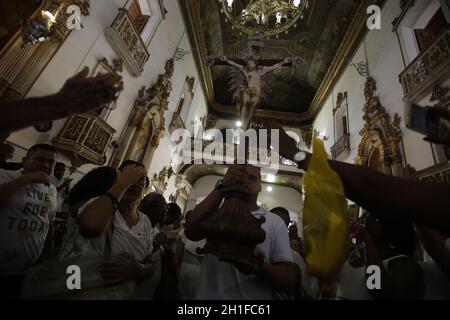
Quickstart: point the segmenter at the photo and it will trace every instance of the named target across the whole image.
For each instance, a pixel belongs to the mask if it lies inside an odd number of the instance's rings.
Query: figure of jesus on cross
[[[267,74],[278,69],[284,65],[292,62],[292,58],[286,58],[282,61],[269,67],[263,67],[257,66],[257,60],[252,58],[247,59],[245,64],[242,65],[230,60],[223,56],[220,60],[239,70],[244,75],[245,81],[242,81],[235,89],[234,99],[242,122],[242,128],[244,131],[250,128],[251,122],[255,113],[255,109],[259,104],[261,100],[262,88],[262,78]]]

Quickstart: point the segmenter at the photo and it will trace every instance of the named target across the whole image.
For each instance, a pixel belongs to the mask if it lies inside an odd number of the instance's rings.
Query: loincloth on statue
[[[252,88],[246,87],[239,93],[239,97],[237,103],[237,108],[239,112],[240,112],[243,107],[247,107],[256,106],[259,102],[258,94],[256,88]]]

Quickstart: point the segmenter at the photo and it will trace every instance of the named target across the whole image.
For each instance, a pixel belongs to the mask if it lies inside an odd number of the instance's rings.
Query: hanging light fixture
[[[233,28],[245,33],[253,36],[258,35],[265,37],[269,37],[277,35],[283,32],[287,32],[291,27],[296,26],[297,21],[303,18],[305,10],[308,9],[308,0],[227,0],[219,0],[222,6],[221,12],[225,15],[225,19],[231,23]]]

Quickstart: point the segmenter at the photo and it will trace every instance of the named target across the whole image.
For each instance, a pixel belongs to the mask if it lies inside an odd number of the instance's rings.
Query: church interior
[[[121,170],[131,160],[145,170],[146,182],[138,202],[132,202],[149,217],[152,233],[141,237],[153,237],[149,256],[154,260],[141,259],[135,265],[144,274],[159,274],[135,283],[133,296],[124,285],[113,294],[111,290],[92,292],[96,300],[141,296],[149,299],[267,299],[266,285],[273,299],[450,299],[450,9],[448,0],[33,0],[2,1],[0,4],[0,123],[9,123],[16,103],[56,94],[76,75],[100,80],[106,73],[114,82],[114,98],[86,112],[78,112],[28,124],[13,130],[1,129],[2,149],[14,149],[8,155],[2,150],[2,171],[16,164],[15,171],[26,167],[35,145],[51,145],[64,172],[55,185],[59,203],[54,220],[67,232],[74,221],[82,224],[79,233],[90,235],[96,229],[87,215],[95,206],[118,209],[112,223],[118,238],[104,231],[97,234],[111,242],[111,251],[118,250],[123,224],[125,233],[140,225],[143,218],[123,216],[123,221],[115,222],[129,191],[118,194],[114,186],[77,207],[78,213],[59,195],[62,186],[67,195],[96,167],[113,168],[118,182],[137,175],[137,170]],[[279,234],[255,221],[254,207],[267,213],[263,224],[272,226],[281,221],[267,216],[275,207],[287,214],[285,236],[281,237],[304,262],[298,263],[297,280],[301,288],[281,293],[289,282],[288,265],[283,259],[269,263],[266,256],[267,273],[283,274],[268,284],[260,280],[259,261],[251,252],[258,242],[263,250],[276,250]],[[150,212],[159,200],[149,195],[159,194],[165,203],[182,212],[176,223],[160,221],[156,229],[153,214],[144,212],[146,204]],[[372,293],[365,269],[361,273],[351,260],[354,255],[364,257],[361,267],[375,264],[389,281],[382,279],[383,288]],[[251,178],[242,185],[251,189],[255,166],[259,183],[254,205],[252,196],[238,188],[224,193],[234,180],[227,174],[234,170]],[[9,208],[17,195],[6,194],[13,184],[7,173],[0,172],[0,212]],[[0,245],[0,281],[11,281],[9,261],[17,252]],[[403,267],[412,278],[424,280],[413,284],[404,279],[405,289],[384,289]],[[436,213],[436,220],[421,217],[420,205],[401,204],[424,194],[423,203],[433,203],[428,210]],[[6,244],[13,231],[24,237],[20,217],[17,230],[10,230],[15,220],[0,218],[0,224],[9,225],[0,240]],[[279,142],[272,135],[268,145],[261,147],[261,129],[282,128]],[[270,161],[248,167],[250,152],[263,148]],[[408,254],[401,250],[409,231],[403,223],[409,221],[417,247]],[[369,230],[369,223],[384,223],[386,233],[396,239],[379,239]],[[31,286],[24,297],[40,297],[24,271],[20,286]],[[260,134],[253,140],[245,135],[237,136],[231,132],[254,130]],[[235,167],[240,146],[246,154],[244,167]],[[205,281],[206,270],[216,270],[223,278]],[[340,280],[331,281],[331,269],[342,270]],[[61,105],[75,105],[75,90]],[[240,272],[236,286],[229,288],[234,278],[226,273]],[[35,267],[38,257],[27,266],[26,271],[41,272]],[[405,236],[390,235],[391,228],[403,229]],[[399,216],[390,224],[389,216],[385,221],[386,212]],[[101,181],[91,181],[91,188],[102,188]],[[215,192],[224,194],[214,208]],[[370,253],[372,237],[378,254]],[[154,255],[156,249],[160,257],[159,270]],[[291,145],[300,152],[283,152]],[[175,235],[176,224],[186,230]],[[325,235],[335,232],[334,242]],[[159,248],[168,254],[163,259],[159,253]],[[178,261],[179,242],[183,247]],[[180,262],[173,268],[170,259]],[[355,248],[347,258],[347,248]],[[364,284],[354,284],[360,276]],[[436,119],[441,123],[430,129]],[[309,171],[303,164],[308,159]]]

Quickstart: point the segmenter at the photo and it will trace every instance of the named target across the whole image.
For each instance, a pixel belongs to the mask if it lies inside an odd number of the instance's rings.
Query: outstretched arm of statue
[[[264,75],[271,72],[276,70],[280,68],[286,64],[290,63],[292,62],[291,58],[286,58],[281,62],[276,64],[270,67],[267,67],[263,68],[262,75]]]
[[[240,70],[244,70],[242,65],[236,63],[228,59],[224,56],[223,56],[219,59],[223,62],[225,62],[234,67]]]

